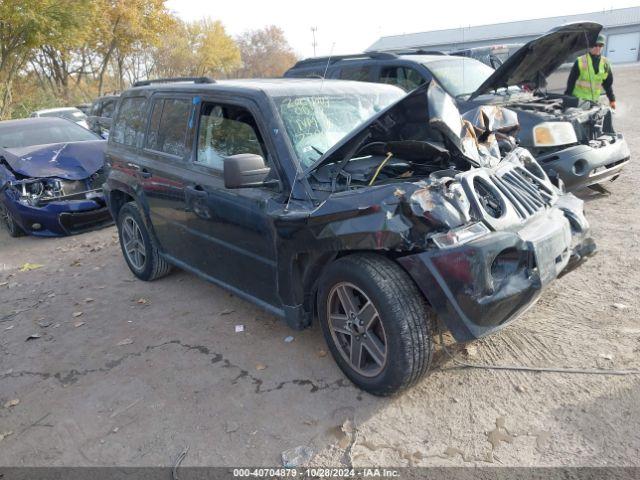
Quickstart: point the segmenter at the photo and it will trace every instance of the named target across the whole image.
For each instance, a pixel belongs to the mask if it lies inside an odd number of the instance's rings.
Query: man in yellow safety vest
[[[594,102],[598,102],[603,88],[608,98],[612,110],[616,108],[615,96],[613,92],[613,76],[610,64],[606,57],[601,55],[605,44],[606,39],[604,35],[599,34],[594,45],[590,48],[588,53],[577,58],[569,75],[565,94],[574,96],[580,99]]]

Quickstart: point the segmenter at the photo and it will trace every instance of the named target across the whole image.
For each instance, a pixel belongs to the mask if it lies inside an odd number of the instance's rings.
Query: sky
[[[301,57],[314,56],[312,27],[316,29],[316,55],[360,53],[382,36],[403,34],[529,19],[602,11],[606,9],[639,6],[640,1],[608,0],[604,3],[591,0],[561,2],[557,0],[538,0],[529,3],[519,0],[445,1],[429,2],[425,0],[379,1],[374,0],[364,1],[334,0],[308,1],[277,0],[265,1],[234,1],[166,0],[167,7],[184,20],[194,20],[205,17],[222,21],[229,34],[236,36],[246,31],[273,25],[280,27],[297,55]],[[536,8],[526,8],[527,3]]]

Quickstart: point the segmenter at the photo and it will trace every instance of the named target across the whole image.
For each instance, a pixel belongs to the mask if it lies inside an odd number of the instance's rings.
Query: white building
[[[603,32],[607,37],[605,56],[615,63],[640,61],[640,7],[614,9],[597,12],[493,24],[382,37],[365,51],[388,51],[412,49],[416,48],[446,51],[499,44],[525,43],[564,23],[582,21],[593,21],[603,25]]]

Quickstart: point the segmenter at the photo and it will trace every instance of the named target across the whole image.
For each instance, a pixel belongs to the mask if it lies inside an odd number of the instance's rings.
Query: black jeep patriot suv
[[[457,340],[471,340],[499,330],[532,305],[547,284],[576,266],[595,250],[579,199],[556,188],[526,149],[473,143],[451,97],[435,83],[423,85],[407,95],[395,86],[335,80],[293,79],[214,81],[205,78],[186,83],[143,81],[120,96],[106,152],[109,171],[105,192],[112,215],[116,218],[123,255],[131,271],[141,280],[153,280],[167,274],[173,266],[188,270],[284,318],[292,328],[306,328],[317,317],[331,353],[345,374],[358,386],[374,394],[388,395],[415,383],[428,369],[432,353],[435,315],[441,317]],[[499,118],[516,118],[507,112]],[[482,137],[495,138],[491,131]]]

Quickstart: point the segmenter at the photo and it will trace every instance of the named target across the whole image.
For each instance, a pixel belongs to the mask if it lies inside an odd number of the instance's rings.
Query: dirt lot
[[[623,376],[517,372],[460,368],[441,354],[434,372],[413,389],[391,400],[372,397],[351,386],[330,358],[318,327],[302,332],[291,332],[282,322],[230,294],[181,271],[154,283],[137,282],[124,264],[114,227],[74,237],[50,240],[31,238],[12,239],[0,232],[0,440],[0,465],[170,465],[185,446],[191,447],[182,465],[280,465],[280,452],[304,444],[316,451],[313,463],[393,466],[526,465],[640,465],[640,375]],[[527,315],[501,333],[456,352],[460,359],[470,362],[554,367],[640,369],[640,285],[638,191],[640,180],[640,98],[637,89],[640,67],[616,69],[617,127],[626,134],[635,158],[621,179],[611,185],[612,196],[582,193],[600,253],[580,269],[552,285]],[[19,272],[17,268],[27,262],[44,265],[35,271]],[[237,324],[245,325],[245,332],[234,333]],[[17,406],[2,405],[19,398]],[[26,341],[32,333],[41,337]]]

